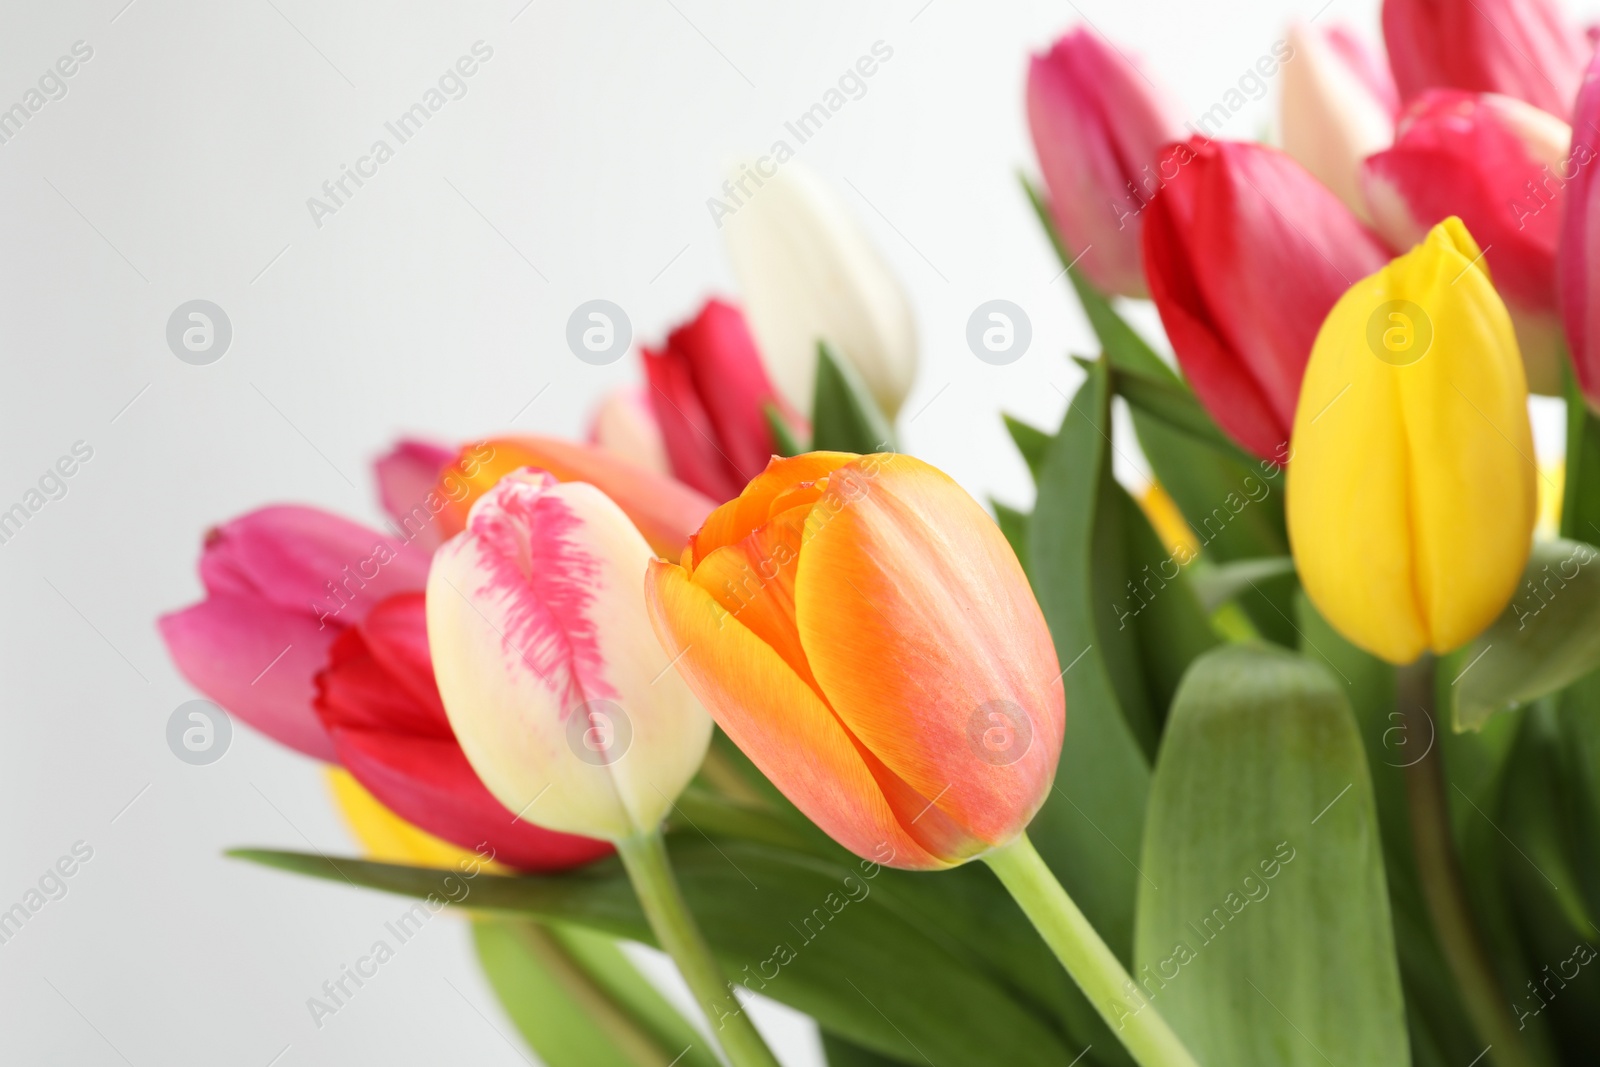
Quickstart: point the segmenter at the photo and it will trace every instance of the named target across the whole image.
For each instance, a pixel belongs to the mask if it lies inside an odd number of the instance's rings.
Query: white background
[[[1195,116],[1212,106],[1296,19],[1315,16],[1322,0],[1206,3],[1105,0],[1058,4],[928,2],[763,4],[690,0],[453,2],[116,0],[5,0],[0,12],[0,106],[8,106],[79,39],[95,54],[0,155],[0,510],[11,505],[79,439],[94,456],[1,552],[0,910],[10,906],[79,839],[95,855],[0,953],[0,1062],[165,1064],[523,1063],[454,917],[438,918],[318,1031],[305,1000],[373,942],[402,901],[223,860],[221,849],[238,843],[351,852],[314,765],[241,727],[223,761],[200,769],[178,762],[163,740],[168,714],[193,695],[167,659],[153,619],[199,597],[194,561],[206,526],[271,501],[302,501],[375,522],[368,464],[401,431],[459,441],[510,428],[579,434],[594,398],[639,373],[634,359],[592,368],[567,352],[563,327],[576,304],[601,296],[626,308],[638,339],[656,339],[712,293],[732,294],[730,272],[706,206],[731,159],[762,152],[879,39],[894,56],[797,157],[835,182],[911,293],[921,333],[922,369],[900,420],[903,446],[949,471],[975,493],[1027,504],[1027,473],[1001,431],[1001,409],[1053,426],[1079,376],[1066,354],[1093,351],[1089,335],[1015,181],[1018,167],[1033,169],[1021,101],[1027,54],[1083,19],[1142,54]],[[305,205],[478,39],[495,50],[469,85],[319,230]],[[1033,318],[1034,344],[1020,363],[995,368],[972,357],[963,336],[970,310],[995,296],[1018,302]],[[234,325],[232,348],[213,366],[184,365],[166,348],[164,326],[176,305],[198,296],[222,305]],[[788,1064],[816,1062],[806,1023],[776,1012],[761,1017]],[[1378,37],[1372,0],[1333,0],[1319,18]],[[1272,123],[1277,86],[1234,118],[1229,136],[1258,137]]]

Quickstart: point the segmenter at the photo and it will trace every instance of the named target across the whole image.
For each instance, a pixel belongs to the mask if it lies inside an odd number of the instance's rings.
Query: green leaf
[[[825,341],[820,343],[812,417],[813,435],[811,445],[812,450],[857,452],[863,454],[896,450],[895,437],[890,421],[881,411],[853,365],[830,344]]]
[[[1600,544],[1600,420],[1588,405],[1568,363],[1565,367],[1565,390],[1567,409],[1567,435],[1564,468],[1563,506],[1560,528],[1563,537]]]
[[[1051,440],[1051,435],[1046,432],[1007,414],[1002,414],[1003,421],[1013,441],[1022,455],[1033,477],[1037,479],[1046,452]]]
[[[1324,1067],[1328,1064],[1403,1067],[1411,1062],[1372,792],[1357,727],[1339,686],[1326,671],[1297,654],[1263,645],[1229,645],[1197,659],[1177,696],[1152,782],[1140,885],[1135,961],[1143,991],[1203,1063],[1243,1067]]]
[[[1072,1059],[1058,1032],[990,976],[958,959],[876,892],[877,879],[889,873],[863,860],[840,864],[747,841],[669,838],[675,874],[728,978],[813,1016],[824,1028],[870,1050],[911,1063],[923,1062],[917,1048],[939,1049],[939,1065],[1059,1065]],[[478,910],[517,912],[546,922],[578,924],[610,936],[655,943],[628,880],[614,858],[560,876],[497,876],[482,872],[469,879],[456,872],[267,850],[236,850],[232,855],[299,873],[415,896],[451,900]]]
[[[1290,557],[1282,556],[1237,561],[1215,565],[1193,576],[1192,583],[1204,609],[1209,612],[1214,611],[1226,602],[1233,599],[1265,582],[1295,573],[1294,561]]]
[[[901,1062],[860,1047],[845,1039],[824,1031],[820,1034],[823,1050],[829,1067],[889,1067]]]
[[[687,1067],[718,1067],[718,1060],[697,1032],[636,969],[611,939],[576,928],[548,927],[522,918],[481,915],[473,919],[474,939],[481,965],[496,995],[528,1044],[549,1067],[646,1067],[674,1061]]]
[[[1106,607],[1123,595],[1123,559],[1108,560],[1108,553],[1122,551],[1120,489],[1111,478],[1108,454],[1110,426],[1108,376],[1104,364],[1095,364],[1067,411],[1042,465],[1035,509],[1031,520],[1029,557],[1034,588],[1054,638],[1069,710],[1055,789],[1029,831],[1040,853],[1113,950],[1126,960],[1131,949],[1133,892],[1137,874],[1130,859],[1138,853],[1149,770],[1147,758],[1129,721],[1135,714],[1148,726],[1148,707],[1130,710],[1126,703],[1142,690],[1132,630],[1117,630]]]
[[[1600,550],[1580,541],[1536,541],[1516,595],[1498,619],[1485,632],[1443,660],[1440,667],[1449,682],[1449,698],[1455,730],[1479,730],[1493,713],[1525,703],[1565,687],[1600,666],[1600,564]]]
[[[773,434],[774,442],[779,454],[786,457],[798,455],[808,451],[806,445],[797,435],[775,403],[769,402],[763,408],[763,415]]]

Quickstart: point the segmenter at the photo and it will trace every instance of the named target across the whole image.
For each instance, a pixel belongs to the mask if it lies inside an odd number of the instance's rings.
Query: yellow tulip
[[[1394,664],[1407,664],[1428,651],[1446,653],[1488,627],[1510,600],[1527,561],[1535,518],[1535,468],[1523,367],[1508,312],[1491,283],[1480,249],[1459,219],[1451,217],[1432,229],[1421,244],[1349,289],[1325,319],[1308,362],[1295,417],[1287,490],[1288,528],[1302,584],[1315,606],[1348,640]]]

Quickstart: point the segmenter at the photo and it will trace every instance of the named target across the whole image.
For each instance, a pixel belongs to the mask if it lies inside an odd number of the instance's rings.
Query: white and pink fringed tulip
[[[589,483],[559,482],[547,472],[526,468],[507,475],[472,506],[465,528],[436,552],[427,586],[427,623],[438,686],[453,729],[474,769],[495,797],[526,820],[549,828],[614,841],[652,833],[705,756],[712,720],[675,671],[655,638],[643,599],[644,576],[653,552],[633,523],[611,499]]]

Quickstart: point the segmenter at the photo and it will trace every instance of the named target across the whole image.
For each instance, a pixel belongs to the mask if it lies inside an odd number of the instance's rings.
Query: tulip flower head
[[[649,389],[634,385],[620,387],[605,395],[592,414],[587,438],[588,442],[622,459],[661,475],[671,475],[671,467]]]
[[[1421,241],[1429,228],[1451,215],[1458,216],[1484,248],[1499,290],[1510,311],[1532,389],[1549,394],[1560,392],[1561,366],[1555,268],[1566,184],[1594,155],[1582,144],[1569,151],[1571,131],[1563,121],[1512,97],[1432,89],[1416,99],[1402,114],[1394,146],[1367,158],[1362,168],[1363,186],[1376,226],[1393,248],[1406,248]]]
[[[1382,25],[1390,63],[1404,104],[1431,88],[1452,88],[1476,92],[1493,92],[1515,97],[1565,120],[1570,113],[1584,67],[1594,49],[1580,29],[1565,17],[1557,0],[1383,0]]]
[[[1161,146],[1184,137],[1178,109],[1144,72],[1096,33],[1079,27],[1063,36],[1045,53],[1032,57],[1027,82],[1027,112],[1032,139],[1049,195],[1052,216],[1071,256],[1081,256],[1081,270],[1103,292],[1134,296],[1145,295],[1145,280],[1140,265],[1140,234],[1144,205],[1162,186],[1156,167]]]
[[[1207,410],[1238,442],[1262,458],[1282,463],[1307,358],[1323,319],[1340,295],[1357,279],[1379,268],[1389,257],[1382,243],[1325,187],[1290,157],[1264,145],[1195,139],[1173,150],[1190,155],[1182,170],[1151,203],[1144,233],[1145,263],[1151,293],[1183,371]]]
[[[1600,274],[1600,210],[1595,209],[1600,188],[1597,184],[1597,151],[1600,147],[1600,54],[1587,70],[1575,109],[1573,129],[1577,131],[1571,151],[1574,172],[1565,191],[1566,205],[1558,243],[1557,272],[1559,303],[1567,342],[1578,383],[1590,405],[1600,410],[1600,300],[1594,295]]]
[[[662,644],[722,728],[790,800],[842,845],[875,862],[911,869],[940,868],[963,862],[1018,838],[1051,789],[1064,731],[1064,695],[1052,639],[1017,559],[995,524],[975,501],[944,474],[908,456],[811,453],[772,461],[737,498],[714,511],[676,563],[655,559],[646,585],[649,610]]]
[[[710,739],[711,720],[660,651],[640,591],[652,549],[620,508],[592,484],[558,481],[548,472],[528,469],[507,474],[473,505],[464,530],[435,553],[427,588],[427,629],[439,691],[451,726],[472,767],[492,794],[518,817],[551,829],[614,841],[651,834],[699,766]]]
[[[1287,489],[1287,520],[1293,551],[1305,592],[1333,626],[1355,644],[1394,664],[1408,664],[1426,652],[1446,653],[1476,636],[1504,610],[1525,570],[1535,518],[1535,471],[1523,368],[1508,313],[1491,283],[1479,247],[1460,220],[1451,217],[1432,229],[1421,245],[1351,287],[1331,311],[1316,339],[1296,414]]]
[[[726,244],[752,332],[771,378],[793,409],[810,411],[820,341],[832,343],[858,372],[882,410],[893,419],[914,381],[917,358],[916,332],[909,302],[900,284],[836,192],[816,174],[791,161],[765,180],[725,223]]]
[[[1280,122],[1283,150],[1332,191],[1363,221],[1370,221],[1359,181],[1361,160],[1390,145],[1398,103],[1395,85],[1386,67],[1359,40],[1342,30],[1322,31],[1310,23],[1291,26],[1288,39],[1295,60],[1284,64]]]

